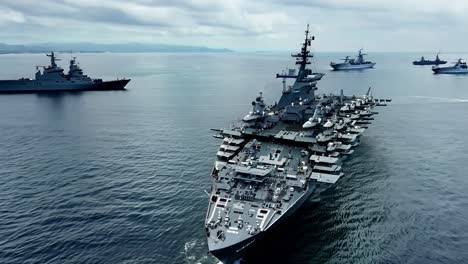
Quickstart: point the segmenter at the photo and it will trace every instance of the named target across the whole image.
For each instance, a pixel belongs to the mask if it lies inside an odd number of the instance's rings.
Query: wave
[[[200,240],[201,239],[195,239],[188,241],[185,243],[184,250],[185,259],[186,263],[193,264],[224,264],[221,262],[213,256],[209,254],[207,250],[207,246],[205,242]]]
[[[454,98],[439,97],[425,96],[409,96],[409,98],[416,98],[421,99],[434,100],[440,102],[468,102],[468,99]]]

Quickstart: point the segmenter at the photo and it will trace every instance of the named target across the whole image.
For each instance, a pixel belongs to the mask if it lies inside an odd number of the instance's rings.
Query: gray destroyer
[[[283,90],[279,102],[272,105],[265,104],[262,93],[252,102],[252,110],[247,115],[227,129],[211,129],[217,133],[213,136],[222,140],[211,175],[212,183],[205,223],[209,251],[224,263],[231,263],[240,258],[269,232],[294,213],[313,194],[336,182],[343,176],[342,167],[342,159],[353,153],[353,148],[359,145],[361,135],[373,119],[375,106],[385,106],[388,99],[374,100],[370,87],[364,96],[329,95],[316,95],[317,83],[323,76],[308,69],[309,59],[313,57],[309,50],[313,37],[309,37],[308,27],[305,39],[300,52],[293,55],[299,68],[297,75],[291,71],[276,76],[283,79]],[[286,85],[286,77],[295,79],[293,86]]]
[[[439,57],[439,53],[438,53],[435,60],[426,60],[423,55],[423,57],[421,57],[421,59],[417,61],[413,61],[413,65],[437,65],[446,64],[447,62],[448,61],[441,60]]]
[[[455,65],[445,67],[433,66],[432,70],[434,73],[435,74],[468,74],[468,67],[465,61],[462,61],[462,59],[457,59],[459,60],[453,64]]]
[[[362,49],[360,49],[356,58],[354,59],[350,59],[348,55],[346,57],[342,63],[339,63],[331,62],[330,65],[333,69],[334,70],[358,70],[372,68],[374,67],[376,63],[369,61],[365,61],[364,56],[368,54],[362,54]]]
[[[36,70],[35,79],[23,78],[16,80],[0,80],[0,93],[19,93],[42,92],[71,91],[107,90],[124,90],[126,85],[131,80],[127,79],[121,79],[108,81],[104,81],[101,79],[93,79],[84,74],[82,70],[76,62],[76,58],[74,56],[70,61],[68,74],[65,74],[63,69],[56,64],[57,59],[53,51],[51,54],[47,54],[51,61],[49,66],[36,66],[37,72]],[[39,70],[42,67],[44,71]]]

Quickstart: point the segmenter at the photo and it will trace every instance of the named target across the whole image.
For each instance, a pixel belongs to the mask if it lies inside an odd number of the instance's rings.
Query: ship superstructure
[[[108,81],[104,81],[101,79],[93,79],[84,74],[82,70],[77,63],[74,56],[70,61],[69,70],[67,74],[65,74],[63,69],[56,64],[58,60],[54,52],[49,53],[51,54],[46,54],[50,59],[50,66],[36,66],[35,79],[23,78],[16,80],[0,80],[0,93],[40,92],[69,91],[105,90],[124,90],[126,85],[131,80],[127,79],[120,79]]]
[[[230,263],[239,258],[271,229],[278,225],[292,214],[315,192],[337,182],[343,176],[342,167],[343,158],[353,153],[353,148],[360,144],[360,136],[371,123],[373,115],[378,113],[372,110],[375,106],[386,105],[387,100],[374,98],[370,87],[363,96],[344,96],[343,92],[339,95],[316,95],[317,83],[324,74],[313,73],[308,67],[313,56],[308,49],[315,37],[310,37],[307,26],[306,36],[299,53],[293,55],[299,68],[297,74],[291,70],[276,76],[283,79],[283,93],[278,103],[271,105],[266,104],[261,93],[252,101],[252,110],[240,121],[233,123],[229,129],[213,129],[222,141],[211,175],[212,186],[205,223],[209,251],[224,263]],[[296,81],[291,87],[284,84],[286,78],[292,78]]]

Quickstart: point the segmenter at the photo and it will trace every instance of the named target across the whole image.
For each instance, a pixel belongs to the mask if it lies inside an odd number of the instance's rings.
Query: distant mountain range
[[[77,43],[42,43],[26,45],[12,45],[0,43],[0,54],[25,53],[44,53],[52,51],[61,52],[71,52],[69,51],[86,53],[93,52],[136,52],[134,53],[143,52],[232,52],[232,50],[226,49],[219,49],[195,46],[172,45],[162,44],[148,44],[138,43],[116,44]]]

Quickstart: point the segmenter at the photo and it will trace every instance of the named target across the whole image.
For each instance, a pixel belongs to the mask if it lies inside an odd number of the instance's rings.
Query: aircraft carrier
[[[211,175],[212,184],[205,224],[209,251],[224,263],[231,263],[239,259],[256,243],[261,243],[261,239],[270,231],[294,213],[314,193],[336,182],[343,176],[342,167],[342,160],[353,153],[353,148],[360,144],[360,136],[371,123],[375,114],[374,107],[385,106],[389,99],[374,99],[370,87],[363,96],[345,96],[342,91],[340,95],[326,94],[320,95],[316,93],[317,83],[324,75],[320,73],[314,73],[308,67],[313,56],[309,50],[314,37],[309,37],[309,27],[307,27],[305,38],[299,53],[293,55],[299,68],[297,74],[294,69],[276,76],[284,81],[282,95],[278,102],[272,105],[266,105],[261,92],[252,103],[252,110],[244,117],[226,129],[211,129],[216,132],[214,137],[222,140]],[[294,79],[294,85],[287,85],[286,79]]]
[[[35,79],[23,78],[16,80],[0,80],[0,93],[27,93],[46,92],[69,91],[109,90],[124,90],[130,79],[120,79],[108,81],[104,81],[101,79],[93,79],[84,74],[82,70],[77,63],[74,56],[70,61],[68,74],[65,74],[63,69],[57,65],[56,61],[58,61],[53,51],[51,54],[47,54],[51,61],[50,66],[36,66],[36,70]],[[40,67],[43,69],[41,73]]]

